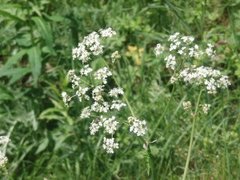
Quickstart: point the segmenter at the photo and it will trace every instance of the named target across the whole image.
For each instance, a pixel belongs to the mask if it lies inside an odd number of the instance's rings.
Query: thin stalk
[[[133,117],[134,116],[135,118],[135,114],[132,107],[129,102],[125,94],[123,94],[123,98],[127,105]],[[119,88],[120,86],[118,82],[114,76],[112,76],[112,77],[117,85]],[[110,69],[109,65],[107,64],[105,60],[104,61],[105,65]]]
[[[183,179],[181,180],[186,180],[186,178],[188,170],[190,160],[191,156],[191,153],[193,145],[193,140],[195,132],[196,116],[198,109],[201,96],[201,95],[203,91],[200,91],[197,102],[194,114],[193,115],[193,120],[191,133],[190,137],[190,141],[188,151],[187,158],[184,170]]]
[[[185,166],[183,178],[183,180],[185,180],[187,175],[189,163],[190,160],[192,147],[193,143],[193,138],[195,129],[195,125],[196,119],[194,116],[193,121],[192,128],[190,140],[188,151],[187,160]]]

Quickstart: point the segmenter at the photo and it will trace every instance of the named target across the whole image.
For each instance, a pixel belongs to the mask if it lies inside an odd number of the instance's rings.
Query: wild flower
[[[96,119],[92,121],[90,127],[89,126],[90,132],[91,135],[95,135],[102,126],[102,123],[100,119]]]
[[[120,100],[113,100],[111,105],[110,108],[111,110],[115,110],[114,109],[118,111],[121,111],[119,110],[127,105]]]
[[[91,110],[89,106],[88,106],[84,108],[81,113],[80,117],[81,119],[88,118],[91,116]]]
[[[88,63],[87,65],[83,65],[85,66],[80,70],[80,74],[83,76],[89,76],[87,75],[93,71],[93,70],[89,65]]]
[[[106,67],[104,67],[102,68],[97,70],[94,74],[95,79],[97,80],[101,80],[103,83],[104,84],[108,83],[107,82],[107,78],[110,76],[112,76],[112,74],[110,70]]]
[[[104,127],[106,132],[109,134],[114,134],[117,129],[118,122],[116,120],[115,116],[113,116],[109,118],[103,118],[103,127]]]
[[[189,84],[193,84],[198,86],[202,86],[206,89],[209,94],[215,94],[217,93],[217,89],[223,89],[227,88],[230,84],[230,81],[229,81],[227,76],[221,74],[221,72],[217,70],[215,70],[210,67],[206,67],[202,66],[198,67],[191,66],[193,67],[183,69],[179,72],[179,76],[177,77],[179,81],[181,80],[186,83]]]
[[[208,114],[208,112],[211,106],[211,104],[203,104],[202,106],[202,110],[204,114]]]
[[[220,71],[206,66],[197,66],[193,64],[197,60],[199,63],[200,59],[212,59],[216,53],[212,44],[208,43],[206,47],[200,46],[194,42],[194,38],[191,36],[182,36],[179,32],[169,36],[167,45],[165,46],[157,44],[154,50],[156,57],[163,53],[163,59],[165,63],[167,68],[174,71],[174,73],[170,80],[170,83],[184,82],[184,83],[196,86],[200,86],[204,88],[209,94],[216,94],[218,89],[225,89],[231,84],[227,76],[222,74]]]
[[[141,136],[145,135],[147,130],[146,122],[147,121],[143,120],[142,121],[136,118],[136,117],[131,116],[128,118],[128,122],[131,124],[130,128],[130,132],[131,132],[137,135],[137,136]]]
[[[118,97],[119,95],[123,95],[124,94],[123,89],[118,87],[119,88],[114,88],[109,91],[109,96],[114,97]]]
[[[192,127],[187,158],[184,171],[183,178],[185,180],[188,170],[192,147],[194,134],[194,129],[196,121],[198,110],[200,105],[201,109],[204,114],[208,113],[211,106],[210,104],[200,104],[201,98],[202,93],[205,92],[209,94],[215,94],[221,89],[225,89],[231,84],[227,76],[222,74],[220,71],[207,66],[199,65],[201,62],[205,62],[207,60],[211,60],[215,57],[216,53],[212,44],[202,45],[197,44],[192,36],[183,36],[178,32],[174,34],[169,36],[168,41],[165,46],[157,44],[154,50],[155,55],[161,57],[165,63],[166,68],[168,69],[172,75],[170,79],[170,84],[183,83],[193,87],[196,87],[200,90],[199,93],[195,109],[195,111],[189,111],[192,119]],[[192,105],[190,101],[185,101],[187,102],[183,102],[183,109],[187,111],[191,109]],[[165,47],[159,50],[161,46]],[[134,127],[130,130],[134,131]],[[198,66],[195,65],[198,64]]]
[[[118,51],[114,51],[111,55],[112,64],[113,62],[114,64],[116,60],[120,58],[120,55]]]
[[[68,79],[72,86],[72,92],[70,93],[63,92],[62,96],[64,103],[68,106],[70,101],[76,97],[78,97],[78,101],[85,105],[80,115],[80,119],[88,119],[92,120],[89,126],[90,135],[96,135],[100,131],[105,134],[102,147],[108,153],[113,153],[115,149],[119,149],[119,144],[115,141],[116,133],[119,127],[121,127],[120,123],[124,125],[115,115],[118,112],[123,108],[127,106],[122,99],[124,95],[124,92],[122,88],[117,86],[112,87],[113,85],[109,83],[109,80],[114,80],[113,74],[109,68],[106,61],[104,67],[93,68],[92,64],[95,56],[102,55],[104,52],[104,47],[103,40],[115,36],[116,32],[111,28],[107,28],[105,29],[101,29],[97,32],[93,32],[83,38],[83,41],[79,43],[77,47],[72,50],[72,57],[74,61],[79,60],[81,67],[79,71],[75,69],[69,70],[67,75]],[[124,120],[128,123],[131,132],[136,134],[138,136],[143,136],[147,133],[146,121],[140,121],[135,117],[131,117],[132,121]],[[111,54],[111,60],[114,61],[120,57],[118,51]]]
[[[157,44],[154,50],[155,55],[158,56],[162,54],[164,50],[164,48],[160,43],[158,44]]]
[[[8,144],[7,143],[11,140],[7,137],[9,136],[0,136],[0,145]]]
[[[114,138],[105,138],[104,136],[103,145],[103,149],[105,149],[107,153],[111,153],[110,154],[114,153],[114,149],[118,149],[119,148],[119,144],[115,142]]]
[[[190,110],[192,106],[192,105],[190,101],[185,101],[181,104],[183,105],[183,109],[186,110]]]

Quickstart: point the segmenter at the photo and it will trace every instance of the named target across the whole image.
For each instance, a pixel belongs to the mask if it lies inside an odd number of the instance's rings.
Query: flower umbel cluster
[[[97,32],[93,32],[83,38],[83,41],[79,43],[77,47],[72,50],[72,54],[73,60],[80,62],[81,69],[79,70],[73,69],[69,71],[67,76],[72,86],[72,95],[69,95],[65,92],[62,93],[62,97],[65,104],[69,106],[70,101],[75,97],[77,97],[78,101],[85,105],[80,115],[80,119],[87,119],[91,120],[89,128],[91,135],[96,135],[100,131],[105,134],[102,147],[108,153],[114,153],[114,150],[119,148],[119,144],[115,141],[116,134],[121,122],[119,118],[117,118],[116,113],[122,110],[126,105],[122,98],[124,95],[123,89],[117,85],[110,84],[109,81],[117,83],[113,78],[113,74],[109,68],[108,63],[104,61],[102,64],[106,64],[105,66],[96,68],[93,64],[97,57],[104,54],[104,47],[103,43],[104,39],[109,38],[116,35],[116,32],[111,28],[107,28],[105,29],[101,29]],[[147,127],[146,126],[146,121],[141,121],[134,117],[131,117],[132,121],[126,121],[130,127],[130,131],[138,136],[142,136],[146,134]],[[118,51],[115,51],[110,57],[112,62],[119,58]]]
[[[200,62],[201,60],[212,59],[214,58],[216,53],[213,45],[209,44],[205,46],[200,46],[195,43],[194,37],[190,36],[183,36],[179,33],[175,33],[168,38],[168,42],[166,47],[160,44],[157,44],[154,51],[156,56],[160,56],[164,59],[167,69],[174,71],[173,75],[170,80],[171,83],[182,82],[196,86],[200,86],[204,88],[209,94],[216,94],[218,89],[223,89],[227,88],[230,84],[227,76],[221,74],[221,72],[210,67],[202,66],[198,66],[194,65],[194,62]]]

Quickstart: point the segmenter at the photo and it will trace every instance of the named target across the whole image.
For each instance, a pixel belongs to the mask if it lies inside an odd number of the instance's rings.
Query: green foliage
[[[219,55],[218,60],[212,64],[230,76],[232,85],[228,91],[222,92],[217,96],[204,96],[200,99],[212,103],[212,109],[208,115],[201,114],[196,122],[192,153],[189,168],[188,179],[240,179],[240,156],[239,151],[240,123],[239,99],[240,69],[239,51],[240,39],[240,0],[204,0],[189,1],[177,0],[135,0],[127,1],[119,0],[113,1],[101,0],[97,1],[91,0],[61,0],[20,0],[16,1],[6,0],[0,0],[0,50],[0,134],[9,134],[11,139],[7,152],[9,162],[7,166],[8,175],[4,179],[157,179],[178,179],[182,177],[187,155],[191,126],[191,117],[182,109],[181,104],[186,98],[196,102],[198,95],[193,89],[166,84],[171,76],[160,61],[153,55],[153,48],[157,41],[164,43],[164,38],[172,32],[180,32],[194,36],[199,40],[215,43]],[[119,137],[123,143],[115,154],[111,156],[105,154],[101,147],[102,136],[96,137],[89,136],[88,122],[80,120],[79,115],[83,106],[80,102],[72,108],[65,107],[61,98],[61,92],[70,89],[66,79],[66,71],[74,66],[71,57],[71,50],[88,32],[109,26],[113,27],[119,34],[113,43],[109,43],[108,48],[116,47],[121,55],[121,59],[112,66],[119,82],[139,117],[147,120],[150,140],[147,152],[137,140],[129,139],[126,133]],[[127,118],[123,112],[122,118]]]

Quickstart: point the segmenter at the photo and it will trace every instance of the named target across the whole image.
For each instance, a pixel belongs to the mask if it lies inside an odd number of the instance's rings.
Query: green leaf
[[[18,16],[12,14],[8,12],[1,9],[0,10],[0,15],[3,15],[4,17],[8,17],[16,21],[20,21],[23,22],[26,21]]]
[[[49,142],[48,138],[45,138],[41,143],[38,148],[36,152],[34,153],[37,154],[38,154],[43,151],[47,148]]]
[[[53,47],[53,38],[51,29],[49,23],[46,22],[43,18],[39,17],[34,17],[32,18],[37,27],[38,30],[41,36],[45,41],[51,53],[52,52],[53,54],[53,50],[54,51],[52,47]]]
[[[5,87],[4,86],[0,86],[0,100],[10,100],[14,99],[14,97],[12,93]]]
[[[11,78],[9,82],[9,86],[10,85],[14,83],[23,77],[30,72],[30,70],[27,66],[27,68],[19,68],[11,69],[15,72],[13,72]]]
[[[11,77],[10,84],[11,84],[22,78],[23,76],[30,72],[30,69],[28,68],[8,68],[2,67],[4,68],[0,68],[0,77],[4,76],[8,76]]]
[[[19,60],[21,60],[23,56],[27,53],[27,51],[23,49],[24,50],[21,50],[9,58],[3,67],[7,68],[12,66],[13,65],[17,64]]]
[[[28,50],[29,61],[31,70],[33,77],[33,82],[35,86],[37,83],[38,78],[41,72],[41,66],[42,68],[41,62],[42,58],[41,60],[41,53],[39,48],[37,47],[32,47],[32,48]]]

